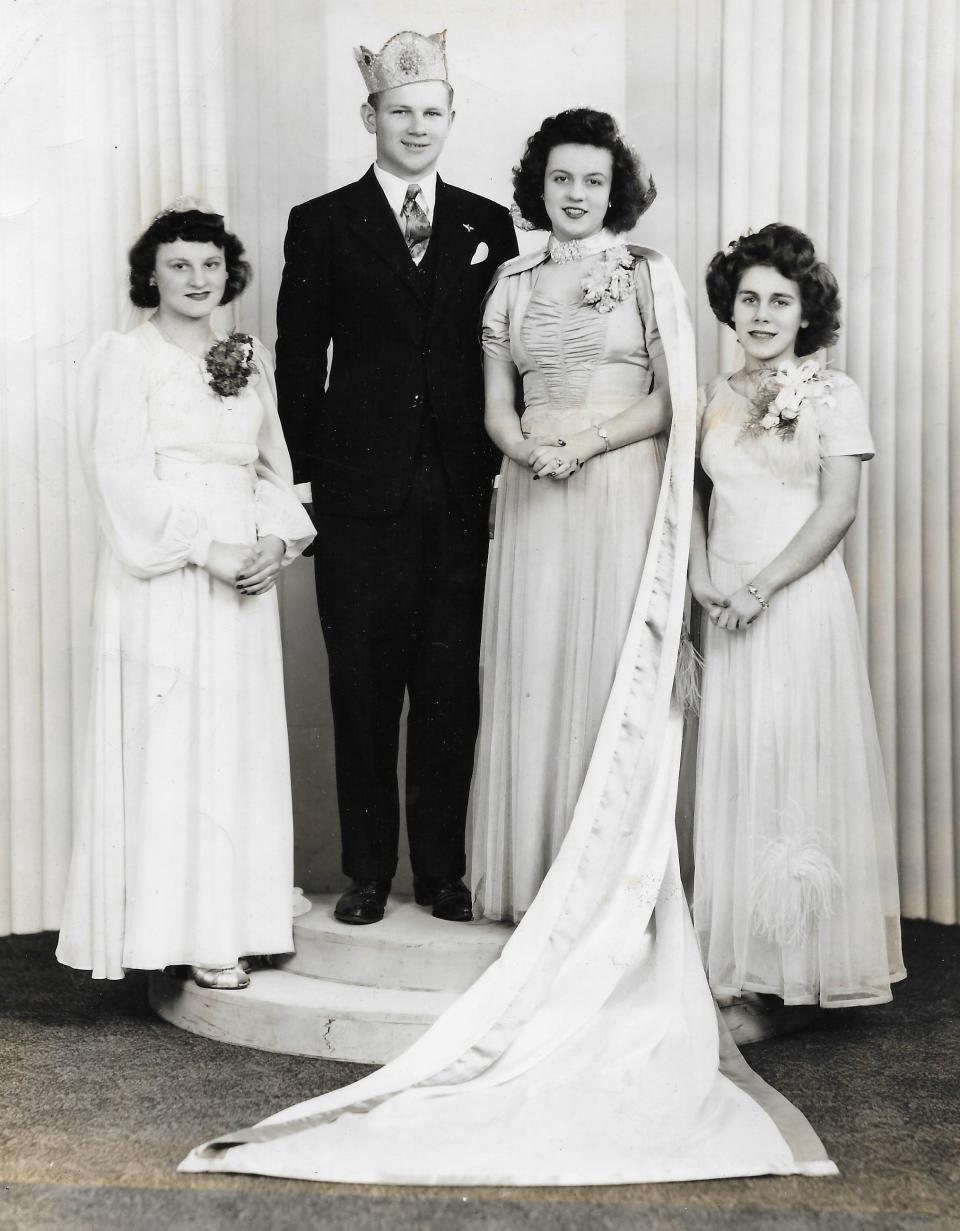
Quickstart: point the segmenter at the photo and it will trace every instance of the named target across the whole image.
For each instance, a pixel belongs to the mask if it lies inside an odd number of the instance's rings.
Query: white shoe
[[[721,1015],[737,1046],[741,1047],[804,1028],[822,1012],[820,1006],[810,1005],[786,1006],[776,998],[751,995],[749,999],[725,998],[720,1007]]]
[[[195,966],[191,966],[190,970],[195,983],[200,987],[218,990],[241,990],[249,986],[250,977],[239,963],[229,967],[220,967],[214,968]]]

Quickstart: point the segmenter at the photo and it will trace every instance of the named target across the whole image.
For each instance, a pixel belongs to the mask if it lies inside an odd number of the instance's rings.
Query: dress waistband
[[[252,464],[239,464],[195,461],[188,461],[157,454],[155,466],[155,473],[160,480],[185,481],[218,488],[240,488],[249,490],[256,481],[256,472]]]

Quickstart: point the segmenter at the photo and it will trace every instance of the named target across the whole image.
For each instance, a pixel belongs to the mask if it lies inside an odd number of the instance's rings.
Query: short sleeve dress
[[[852,594],[839,549],[772,598],[768,609],[743,632],[728,633],[704,621],[704,672],[699,734],[695,831],[694,919],[712,988],[718,996],[750,991],[777,994],[788,1004],[859,1005],[890,1000],[890,983],[903,977],[893,830],[871,697]],[[722,376],[701,391],[700,460],[713,485],[708,524],[708,557],[712,582],[724,593],[734,593],[779,554],[818,506],[822,459],[846,455],[873,457],[873,445],[860,392],[847,375],[830,372],[831,393],[801,412],[795,436],[785,439],[773,431],[750,431],[754,407]]]
[[[567,481],[534,481],[530,470],[506,458],[501,469],[495,536],[488,557],[481,652],[482,692],[481,722],[468,815],[473,834],[471,881],[478,911],[492,918],[518,921],[532,901],[568,830],[607,702],[639,584],[659,495],[666,437],[654,437],[595,457]],[[609,419],[653,388],[653,362],[662,352],[647,264],[639,257],[633,269],[633,291],[606,313],[578,298],[559,303],[538,289],[540,266],[501,278],[488,299],[483,322],[484,353],[516,364],[523,386],[522,430],[526,436],[561,439]]]
[[[291,948],[292,818],[277,592],[245,597],[201,568],[212,540],[253,545],[260,536],[277,535],[287,544],[285,563],[296,557],[313,537],[313,527],[290,485],[291,468],[277,413],[270,357],[258,341],[253,344],[257,372],[237,395],[222,398],[210,388],[199,360],[170,343],[149,320],[129,334],[107,334],[86,358],[81,374],[78,438],[102,539],[95,598],[94,657],[88,731],[80,770],[72,857],[58,951],[60,961],[100,977],[119,978],[129,968],[153,969],[175,964],[228,967],[244,954],[284,952]]]

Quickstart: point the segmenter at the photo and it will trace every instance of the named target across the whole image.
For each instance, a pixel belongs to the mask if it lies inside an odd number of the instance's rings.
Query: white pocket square
[[[486,243],[481,241],[478,245],[471,259],[470,265],[474,265],[485,261],[489,255],[489,249]]]

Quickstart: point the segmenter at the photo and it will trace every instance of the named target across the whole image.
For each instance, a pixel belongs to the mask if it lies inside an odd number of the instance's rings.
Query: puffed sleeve
[[[259,340],[254,339],[254,355],[260,373],[256,388],[264,410],[257,441],[258,459],[255,465],[258,477],[255,489],[255,516],[258,538],[275,535],[285,541],[286,549],[282,564],[287,564],[301,554],[315,536],[313,524],[292,487],[292,464],[281,426],[278,410],[273,366],[269,353]]]
[[[176,570],[188,563],[204,564],[212,538],[199,511],[179,503],[176,496],[155,474],[156,457],[149,431],[149,377],[147,356],[140,342],[132,336],[110,332],[91,351],[81,365],[78,406],[78,441],[84,470],[93,496],[98,522],[106,540],[125,568],[136,577],[148,578]]]
[[[635,268],[635,276],[636,300],[644,328],[646,349],[651,362],[663,358],[664,350],[655,312],[654,299],[649,270],[646,260],[638,259]]]
[[[509,312],[510,284],[509,277],[501,277],[489,294],[484,310],[481,333],[483,352],[496,360],[512,361],[509,332],[510,318]]]
[[[823,399],[818,406],[818,421],[821,457],[858,455],[864,462],[874,456],[875,449],[861,392],[853,380],[842,373],[833,373],[832,394],[834,405],[827,405]]]

